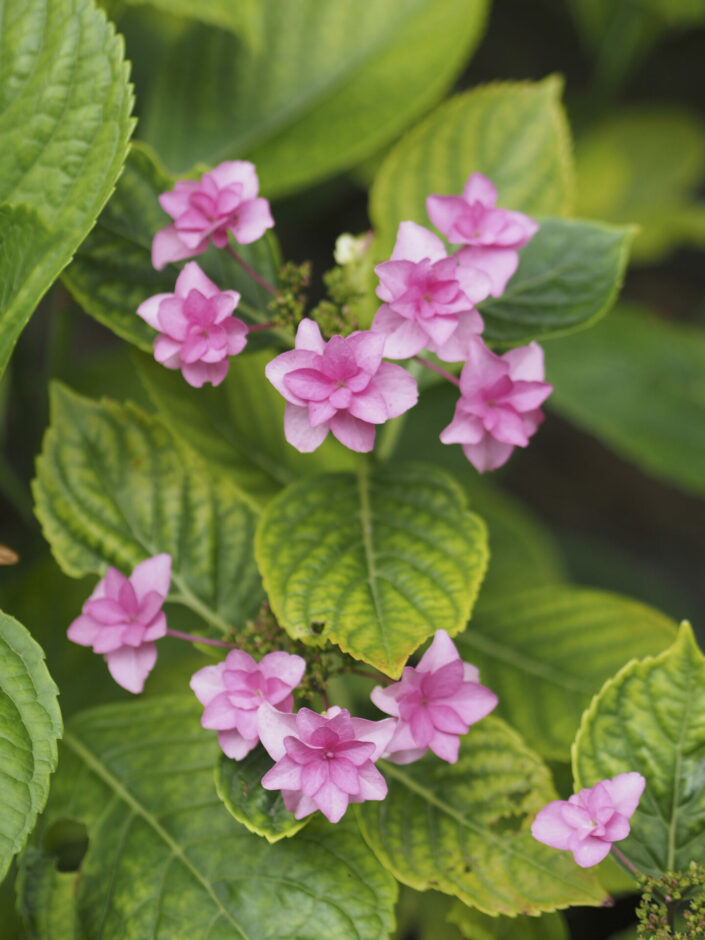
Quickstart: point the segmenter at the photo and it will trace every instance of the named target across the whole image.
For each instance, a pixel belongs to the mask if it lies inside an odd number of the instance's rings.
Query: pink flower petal
[[[92,617],[85,615],[81,615],[70,624],[67,632],[68,638],[72,641],[83,646],[92,646],[96,638],[100,633],[103,628],[102,624],[97,623]]]
[[[218,732],[218,740],[221,748],[228,758],[238,760],[242,760],[249,752],[255,748],[258,742],[258,738],[250,739],[246,739],[236,730],[222,730]]]
[[[168,594],[170,585],[172,561],[171,555],[167,553],[161,553],[138,564],[129,577],[129,581],[133,588],[140,603],[148,592],[153,591],[165,598]]]
[[[346,812],[349,800],[348,795],[341,790],[333,783],[329,779],[318,791],[313,799],[318,807],[331,823],[337,823]]]
[[[390,419],[399,416],[414,406],[418,400],[418,386],[415,378],[404,368],[392,363],[383,362],[372,380],[376,389],[383,395]]]
[[[451,764],[456,763],[458,758],[460,739],[456,734],[449,734],[436,730],[428,745],[430,750],[439,758]]]
[[[609,853],[611,849],[611,843],[597,838],[589,838],[581,842],[576,842],[572,848],[574,859],[577,864],[581,867],[586,868],[592,867],[600,863]]]
[[[375,424],[384,423],[390,416],[387,409],[385,397],[376,385],[376,381],[372,381],[364,391],[352,396],[348,410],[350,414],[361,420]]]
[[[497,200],[497,191],[492,181],[482,174],[478,172],[474,172],[469,177],[463,189],[463,199],[468,203],[479,202],[488,207],[494,207]]]
[[[181,343],[164,334],[159,334],[154,341],[154,352],[155,360],[166,367],[175,369],[181,367],[181,359],[180,355]]]
[[[419,323],[414,320],[408,320],[400,316],[397,326],[391,331],[386,333],[384,356],[393,359],[408,359],[415,355],[425,348],[429,342],[429,336]],[[372,329],[376,329],[374,321]]]
[[[242,185],[241,198],[246,201],[258,195],[259,184],[255,166],[251,161],[237,161],[225,161],[217,166],[207,174],[217,185],[221,189],[237,184]]]
[[[370,698],[375,705],[382,711],[395,717],[399,717],[399,708],[395,693],[399,689],[400,683],[395,683],[387,687],[381,686],[375,686],[370,694]]]
[[[461,662],[457,649],[449,635],[445,630],[438,630],[434,635],[433,641],[422,657],[417,667],[417,672],[432,673],[453,662]]]
[[[202,705],[207,705],[217,696],[225,691],[223,680],[224,663],[207,666],[202,668],[192,675],[189,685]]]
[[[152,643],[147,643],[137,648],[126,647],[107,653],[106,658],[109,670],[115,681],[124,688],[136,694],[142,692],[146,678],[156,663],[157,655],[156,646]]]
[[[284,713],[265,702],[258,710],[257,716],[258,720],[258,731],[261,742],[271,757],[275,760],[279,760],[284,757],[286,750],[284,743],[284,738],[297,735],[297,716]]]
[[[636,810],[646,785],[646,780],[640,773],[634,772],[620,774],[605,782],[616,811],[629,819]]]
[[[359,771],[358,767],[345,758],[339,756],[328,762],[328,769],[331,782],[337,787],[349,796],[354,796],[360,793]]]
[[[347,447],[354,451],[361,453],[369,452],[374,448],[375,432],[375,426],[360,420],[345,412],[338,412],[330,421],[329,427],[336,438]]]
[[[310,761],[301,767],[301,782],[300,786],[302,791],[305,796],[314,797],[321,788],[329,779],[329,762],[324,759],[317,759],[319,760]]]
[[[285,399],[293,404],[301,406],[307,404],[304,400],[293,394],[289,389],[285,381],[286,376],[294,370],[307,369],[316,369],[319,359],[318,354],[308,350],[301,350],[297,349],[285,352],[276,357],[265,366],[265,374],[268,380]],[[301,325],[298,331],[301,332]]]
[[[258,666],[266,677],[275,677],[281,679],[283,683],[291,689],[295,688],[302,680],[306,666],[305,660],[300,656],[280,651],[275,651],[265,655]]]
[[[387,796],[388,788],[386,781],[384,777],[370,760],[367,763],[358,768],[358,782],[360,788],[358,794],[350,802],[357,802],[365,800],[383,800]]]
[[[157,330],[161,329],[158,319],[159,308],[162,301],[173,297],[173,294],[161,293],[150,297],[140,304],[136,311],[139,316],[152,327]]]
[[[237,242],[241,244],[249,244],[261,238],[267,229],[274,226],[274,221],[271,214],[269,203],[265,198],[256,198],[245,201],[238,209],[235,223],[229,227]]]
[[[317,449],[327,436],[329,430],[328,425],[324,423],[316,427],[312,427],[309,420],[308,409],[291,403],[287,401],[284,418],[284,429],[286,441],[303,453],[308,453]]]
[[[157,270],[161,270],[169,263],[198,255],[204,252],[208,246],[208,238],[203,239],[195,248],[189,248],[181,239],[175,225],[171,225],[156,233],[153,240],[152,249],[152,265]]]
[[[496,248],[479,245],[467,245],[459,250],[457,254],[458,261],[463,266],[474,268],[480,270],[489,278],[491,285],[491,296],[498,297],[503,294],[507,283],[517,269],[519,260],[517,251],[512,248]]]
[[[510,365],[510,376],[513,381],[536,382],[542,382],[545,377],[544,354],[542,347],[537,342],[532,342],[525,346],[509,350],[502,358]]]
[[[426,206],[429,217],[434,226],[440,231],[452,242],[457,242],[458,235],[456,229],[456,223],[467,213],[467,204],[460,196],[454,196],[430,195],[426,200]]]
[[[557,849],[568,850],[570,841],[574,830],[564,819],[563,810],[566,801],[557,800],[550,803],[539,811],[531,827],[532,836],[538,841]]]
[[[231,703],[226,692],[216,695],[206,706],[201,721],[203,727],[218,730],[226,730],[236,728],[237,710]]]
[[[177,279],[175,289],[176,296],[185,299],[192,290],[196,290],[205,297],[208,298],[215,296],[221,293],[217,285],[207,277],[197,262],[189,262],[184,267]]]
[[[314,352],[320,355],[324,352],[325,347],[325,343],[320,332],[320,328],[316,322],[305,317],[300,323],[297,330],[296,339],[296,351],[301,350]]]
[[[465,455],[470,462],[481,473],[497,469],[506,463],[514,449],[513,445],[497,441],[488,435],[479,444],[463,444],[463,450]]]
[[[283,756],[262,778],[261,784],[264,789],[271,790],[279,789],[298,790],[301,788],[302,773],[302,767],[287,756]]]
[[[413,221],[402,221],[399,226],[395,246],[391,257],[393,261],[404,260],[418,262],[426,258],[435,261],[445,258],[447,254],[445,247],[441,239],[429,230]]]

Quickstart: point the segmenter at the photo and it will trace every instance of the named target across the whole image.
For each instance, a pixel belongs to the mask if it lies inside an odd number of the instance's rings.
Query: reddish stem
[[[229,243],[225,249],[230,255],[250,277],[258,283],[262,287],[273,295],[278,295],[279,291],[261,276],[236,253]]]
[[[620,850],[613,844],[611,850],[612,854],[624,864],[637,878],[640,876],[640,872]]]
[[[274,321],[269,321],[268,323],[248,325],[248,332],[252,332],[265,330],[274,328],[279,325]]]
[[[413,358],[420,363],[455,385],[459,387],[460,383],[459,379],[441,367],[430,361],[416,354]]]
[[[226,648],[234,648],[235,644],[229,643],[214,639],[207,638],[169,629],[167,629],[167,634],[175,638],[185,640],[190,642],[199,643]]]
[[[381,681],[383,677],[381,675],[362,669],[357,669],[353,668],[348,670],[349,673],[372,679],[376,681]]]

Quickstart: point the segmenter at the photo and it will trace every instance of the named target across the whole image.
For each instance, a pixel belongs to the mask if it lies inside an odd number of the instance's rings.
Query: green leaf
[[[529,828],[537,811],[555,797],[549,771],[513,730],[492,715],[471,728],[462,743],[458,762],[452,766],[431,756],[412,764],[401,766],[380,762],[390,789],[385,802],[360,804],[358,811],[364,836],[385,866],[403,883],[417,890],[437,889],[489,914],[541,913],[574,904],[599,906],[605,897],[593,873],[579,870],[572,859],[533,840]]]
[[[131,405],[121,406],[109,401],[95,402],[78,396],[62,386],[53,385],[51,399],[52,420],[38,462],[34,491],[37,513],[52,551],[65,573],[77,578],[90,573],[103,574],[109,564],[126,573],[147,557],[166,551],[172,556],[172,590],[168,599],[185,604],[224,634],[256,614],[263,596],[251,549],[257,513],[227,479],[211,476],[200,458],[180,445],[161,424]]]
[[[305,940],[322,935],[342,940],[385,940],[392,926],[396,886],[364,843],[351,817],[333,827],[318,817],[295,838],[271,846],[232,819],[215,792],[211,773],[217,747],[212,735],[200,727],[197,703],[190,698],[174,697],[94,709],[81,714],[68,726],[58,771],[43,821],[45,829],[61,819],[85,824],[89,837],[88,849],[73,882],[78,915],[87,940],[183,940],[206,937],[212,940]]]
[[[172,293],[180,265],[168,265],[161,271],[155,271],[151,261],[151,246],[154,235],[171,221],[158,204],[158,195],[174,187],[174,180],[157,162],[150,150],[142,145],[132,144],[124,170],[114,194],[63,276],[64,282],[83,309],[123,338],[150,353],[157,333],[136,314],[137,306],[156,293]],[[213,248],[196,260],[221,289],[237,289],[242,295],[236,314],[250,321],[265,321],[270,319],[267,309],[270,295],[255,283],[225,252]],[[276,281],[278,264],[276,242],[267,237],[237,249],[243,258],[271,283]]]
[[[483,684],[493,689],[499,697],[497,712],[521,732],[530,746],[547,759],[566,761],[583,712],[603,683],[630,659],[660,652],[674,640],[675,624],[667,616],[637,601],[600,591],[569,586],[550,586],[495,598],[481,605],[469,628],[455,640],[462,657],[479,667]]]
[[[90,0],[39,0],[28,5],[24,0],[6,0],[0,27],[0,173],[0,251],[0,375],[4,370],[18,336],[40,300],[84,238],[110,194],[122,166],[133,125],[130,115],[132,98],[121,41]]]
[[[231,0],[146,0],[151,6],[171,15],[192,18],[208,24],[230,30],[244,39],[254,47],[260,47],[263,40],[263,12],[260,0],[239,0],[235,3]],[[128,0],[128,3],[140,6],[144,4],[145,0]]]
[[[201,26],[188,29],[166,57],[147,92],[140,130],[146,140],[154,145],[172,169],[180,173],[202,160],[213,164],[225,159],[248,157],[257,164],[264,196],[278,196],[350,167],[383,147],[440,98],[464,65],[484,26],[487,0],[379,0],[373,5],[346,0],[324,5],[317,0],[264,0],[261,6],[263,21],[261,44],[253,51],[231,34]]]
[[[22,934],[23,940],[27,936],[32,940],[84,940],[77,917],[74,897],[76,874],[72,872],[58,870],[55,858],[42,854],[35,846],[29,845],[22,855],[16,888],[22,916],[27,928],[27,934]]]
[[[621,285],[627,261],[631,230],[594,222],[572,219],[542,219],[538,234],[519,252],[519,266],[501,297],[487,299],[479,307],[485,322],[484,338],[491,342],[517,345],[533,339],[540,340],[588,326],[603,316],[614,303]]]
[[[288,487],[265,508],[257,531],[256,554],[269,599],[278,620],[293,637],[315,642],[323,638],[338,644],[342,650],[394,677],[399,676],[409,655],[439,628],[453,635],[464,628],[487,565],[486,529],[481,519],[467,510],[463,492],[448,474],[430,465],[411,464],[369,472],[364,464],[358,474],[332,474],[305,479]]]
[[[450,99],[404,137],[388,154],[375,180],[370,197],[370,214],[376,233],[375,250],[379,258],[388,257],[394,243],[399,222],[407,219],[429,226],[425,202],[428,194],[459,194],[471,172],[479,171],[490,177],[497,187],[499,206],[536,215],[566,214],[570,206],[573,186],[569,128],[559,100],[562,84],[553,77],[537,83],[501,83],[482,86]]]
[[[573,771],[577,788],[592,786],[597,782],[625,772],[637,771],[645,776],[647,783],[638,808],[631,820],[631,834],[619,844],[620,851],[641,871],[648,874],[659,874],[667,870],[686,871],[691,861],[705,862],[705,667],[705,658],[697,647],[690,625],[684,622],[673,646],[660,656],[630,663],[603,687],[585,714],[573,747]]]
[[[705,337],[700,329],[662,321],[639,308],[623,306],[617,309],[594,329],[578,337],[562,339],[546,347],[547,374],[555,389],[547,404],[568,419],[600,439],[617,453],[634,462],[646,472],[700,496],[705,495],[705,437],[702,432],[705,422]]]
[[[307,473],[355,468],[357,457],[330,436],[314,454],[302,454],[286,442],[283,431],[284,400],[265,377],[264,368],[276,353],[269,349],[233,358],[226,380],[218,387],[191,388],[179,373],[165,369],[149,357],[135,356],[138,373],[161,418],[174,434],[185,441],[217,471],[224,472],[258,503],[263,505],[285,486]]]
[[[218,795],[234,818],[252,832],[267,839],[272,844],[283,838],[293,836],[310,821],[311,816],[298,821],[291,812],[287,811],[280,791],[265,790],[260,784],[262,778],[273,765],[272,759],[262,747],[258,747],[238,762],[221,754],[216,766],[215,781]]]
[[[699,184],[705,171],[705,129],[701,121],[689,112],[678,109],[653,107],[625,111],[615,114],[592,128],[577,141],[576,152],[578,188],[576,212],[580,215],[621,223],[636,223],[639,227],[631,251],[633,260],[648,261],[656,259],[683,241],[697,240],[697,219],[705,214],[705,206],[694,206],[692,194]]]
[[[540,917],[529,917],[521,915],[514,918],[501,917],[493,918],[455,900],[448,915],[448,921],[459,928],[462,935],[470,940],[569,940],[568,926],[564,918],[559,913],[547,913]]]
[[[61,714],[57,702],[58,691],[46,667],[42,649],[18,621],[0,612],[0,882],[4,878],[13,856],[21,849],[47,799],[51,774],[56,767],[57,755],[56,743],[62,732]]]

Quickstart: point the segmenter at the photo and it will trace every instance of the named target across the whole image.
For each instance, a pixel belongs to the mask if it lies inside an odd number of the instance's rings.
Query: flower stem
[[[641,874],[639,871],[621,851],[613,844],[611,851],[614,856],[626,867],[638,878]]]
[[[416,355],[412,358],[450,382],[459,387],[460,383],[459,379],[441,367],[430,361],[418,355]]]
[[[279,294],[278,290],[261,276],[236,253],[230,244],[224,247],[230,255],[250,277],[258,283],[262,287],[270,293],[275,296]]]
[[[177,631],[167,628],[167,635],[171,636],[175,638],[185,640],[190,642],[199,643],[226,648],[234,648],[235,644],[229,643],[214,639],[202,637],[179,631]]]
[[[279,325],[274,321],[269,321],[269,322],[258,324],[248,324],[248,332],[252,332],[265,330],[274,328]]]
[[[367,670],[353,668],[348,670],[347,669],[348,673],[372,679],[379,682],[383,678],[380,675]]]

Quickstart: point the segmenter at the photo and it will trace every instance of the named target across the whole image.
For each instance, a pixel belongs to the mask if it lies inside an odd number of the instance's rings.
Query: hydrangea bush
[[[623,279],[632,229],[571,216],[572,157],[558,80],[480,86],[438,102],[479,37],[484,4],[442,1],[447,21],[433,49],[441,82],[418,84],[412,53],[440,6],[383,0],[372,23],[353,1],[325,14],[315,2],[224,7],[184,3],[184,13],[209,23],[173,31],[173,63],[205,43],[189,130],[165,107],[158,78],[146,84],[137,140],[122,42],[93,0],[9,1],[0,50],[21,46],[41,82],[32,89],[24,56],[7,54],[3,85],[40,104],[25,121],[5,107],[7,187],[0,213],[2,295],[0,361],[4,366],[25,320],[57,276],[82,308],[132,346],[122,398],[91,396],[59,382],[50,388],[51,412],[33,482],[34,512],[58,565],[84,592],[66,622],[52,624],[66,645],[76,644],[74,683],[99,668],[102,689],[114,682],[130,696],[81,711],[64,724],[40,645],[9,611],[0,615],[0,876],[12,869],[26,936],[61,940],[214,938],[374,940],[393,935],[398,890],[440,893],[445,917],[467,937],[566,937],[560,910],[611,905],[618,893],[643,891],[642,935],[672,936],[681,915],[697,930],[705,853],[705,660],[690,628],[630,599],[571,586],[541,572],[541,533],[505,509],[486,478],[529,448],[561,383],[552,376],[552,337],[589,328],[612,308]],[[336,262],[318,283],[309,259],[287,258],[278,244],[277,198],[375,157],[368,232],[342,232],[329,249]],[[273,101],[296,96],[289,35],[306,11],[313,30],[323,29],[332,59],[315,61],[324,73],[339,59],[360,70],[353,82],[293,121],[261,91],[268,48],[278,48],[287,77],[271,71]],[[234,103],[207,117],[213,37],[238,49]],[[356,62],[353,47],[392,23],[375,68]],[[80,142],[80,162],[56,148],[47,125]],[[343,9],[361,20],[353,30],[315,24]],[[349,115],[360,123],[334,140],[324,130]],[[61,82],[64,59],[79,69],[76,83]],[[374,108],[386,95],[392,111],[383,119]],[[54,86],[61,106],[41,92]]]

